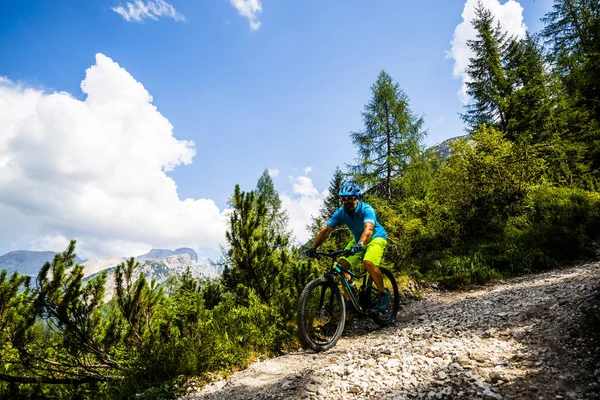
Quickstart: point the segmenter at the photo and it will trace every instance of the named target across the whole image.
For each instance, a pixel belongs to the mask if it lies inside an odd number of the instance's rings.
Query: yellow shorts
[[[350,264],[351,270],[355,270],[360,265],[362,265],[362,260],[366,260],[371,262],[377,267],[381,262],[385,248],[387,245],[387,240],[383,238],[379,237],[373,239],[366,244],[363,251],[354,255],[347,257],[341,257],[341,259],[346,260]],[[355,244],[355,240],[351,240],[344,249],[347,250],[351,248]]]

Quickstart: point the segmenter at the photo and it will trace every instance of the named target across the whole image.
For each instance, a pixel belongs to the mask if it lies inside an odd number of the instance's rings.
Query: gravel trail
[[[394,326],[381,329],[369,320],[352,320],[348,322],[344,335],[335,347],[325,353],[302,351],[254,363],[249,368],[235,373],[226,380],[216,381],[202,388],[187,387],[188,394],[180,399],[228,399],[483,399],[600,399],[600,263],[589,263],[575,267],[500,281],[463,292],[426,291],[424,300],[410,300],[401,311]]]

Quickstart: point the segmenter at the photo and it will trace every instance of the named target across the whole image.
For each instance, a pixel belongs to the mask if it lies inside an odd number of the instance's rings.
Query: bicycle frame
[[[325,273],[325,277],[335,282],[336,277],[339,277],[343,286],[348,294],[351,301],[356,310],[363,314],[367,314],[369,310],[364,310],[359,300],[351,288],[348,280],[346,277],[346,273],[356,280],[368,277],[368,272],[366,271],[358,274],[351,271],[346,268],[337,261],[336,257],[343,255],[346,251],[337,251],[332,253],[316,253],[320,256],[326,256],[334,258],[333,262],[335,264],[329,271]],[[366,285],[366,278],[363,282],[363,286]],[[323,298],[321,298],[321,303],[322,305]]]

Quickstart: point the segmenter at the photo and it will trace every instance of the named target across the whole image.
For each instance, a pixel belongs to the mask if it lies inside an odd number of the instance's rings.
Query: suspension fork
[[[337,270],[333,269],[325,274],[325,278],[330,282],[331,287],[335,287],[335,275],[337,275]],[[333,313],[333,307],[335,290],[331,290],[330,292],[327,310],[329,313]],[[321,286],[321,292],[319,306],[320,310],[323,306],[325,296],[325,292],[328,286]]]

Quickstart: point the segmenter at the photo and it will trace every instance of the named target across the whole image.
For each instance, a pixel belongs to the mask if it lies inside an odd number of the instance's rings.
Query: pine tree
[[[243,303],[247,302],[249,289],[254,290],[263,302],[268,303],[278,290],[277,279],[289,261],[289,254],[287,250],[289,238],[273,229],[268,224],[270,216],[265,195],[257,195],[255,191],[243,192],[237,184],[233,196],[229,203],[232,208],[229,218],[229,227],[226,233],[226,240],[229,246],[224,255],[223,285],[230,291],[236,294],[239,301]]]
[[[17,308],[5,313],[1,304],[0,311],[11,321],[10,326],[2,327],[8,330],[9,349],[6,354],[10,357],[18,353],[18,358],[10,360],[12,365],[8,370],[9,374],[0,374],[0,380],[7,382],[49,384],[80,384],[116,380],[120,379],[118,375],[125,368],[117,359],[116,342],[108,337],[102,308],[106,279],[106,271],[83,284],[83,266],[75,264],[75,241],[71,241],[66,252],[57,254],[52,261],[44,264],[36,278],[36,289],[27,289],[21,294],[14,293],[19,285],[25,283],[19,276],[13,276],[7,285],[4,274],[0,274],[0,299],[4,301],[5,295],[11,295],[12,299],[8,297],[9,304]]]
[[[468,94],[474,101],[466,106],[466,113],[461,115],[462,119],[467,123],[470,132],[476,131],[482,124],[497,127],[504,132],[508,123],[506,99],[512,90],[503,65],[503,60],[509,42],[506,33],[503,33],[499,24],[494,25],[495,21],[491,11],[487,9],[479,2],[475,10],[475,18],[472,22],[477,32],[477,38],[473,40],[468,40],[467,44],[474,53],[467,70],[470,80],[466,82]]]
[[[588,106],[600,109],[598,102],[600,98],[600,3],[596,0],[555,0],[552,10],[542,19],[546,24],[542,34],[552,46],[552,55],[558,70],[564,78],[567,90],[572,94],[578,94]]]
[[[319,215],[325,218],[330,218],[333,213],[340,207],[339,193],[344,183],[345,176],[337,165],[335,170],[328,189],[328,193],[319,211]]]
[[[527,33],[524,39],[516,39],[510,40],[504,60],[506,74],[511,90],[506,99],[506,124],[505,128],[506,138],[515,141],[524,141],[532,143],[538,143],[548,139],[558,129],[555,110],[558,100],[562,95],[556,88],[546,67],[542,49],[536,37]]]
[[[266,168],[257,183],[256,192],[258,196],[262,196],[264,198],[267,209],[267,216],[265,224],[284,236],[288,236],[289,232],[287,231],[288,219],[287,211],[282,209],[282,203],[278,193],[275,189],[273,181]]]
[[[375,84],[371,86],[372,97],[362,113],[364,130],[351,133],[352,142],[358,147],[358,165],[349,165],[349,170],[357,181],[369,188],[374,193],[382,195],[390,200],[392,193],[392,178],[400,174],[413,157],[421,151],[420,144],[426,133],[421,130],[424,122],[423,117],[418,117],[410,110],[408,97],[386,72],[382,70]]]
[[[144,344],[143,338],[151,329],[151,322],[158,306],[163,299],[164,292],[153,279],[149,286],[142,271],[136,280],[134,280],[134,273],[135,269],[139,268],[139,263],[132,257],[117,266],[115,276],[115,301],[125,321],[125,338],[139,346]]]
[[[564,119],[568,122],[563,136],[586,147],[586,162],[595,173],[596,179],[600,179],[600,5],[597,0],[555,0],[553,8],[543,19],[546,24],[542,34],[552,47],[551,59],[569,97],[569,102]]]

